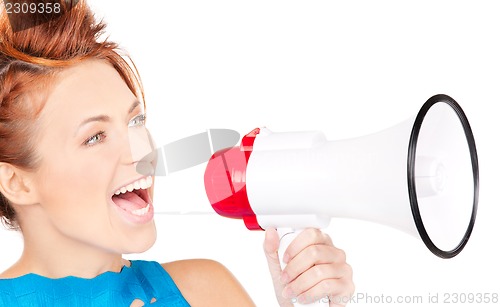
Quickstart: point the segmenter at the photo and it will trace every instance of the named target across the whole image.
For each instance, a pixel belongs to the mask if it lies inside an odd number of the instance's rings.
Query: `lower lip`
[[[149,208],[149,210],[143,215],[136,215],[119,207],[111,200],[110,201],[111,205],[115,208],[118,213],[123,219],[129,223],[134,224],[144,224],[148,223],[152,221],[154,216],[154,208],[150,201]]]

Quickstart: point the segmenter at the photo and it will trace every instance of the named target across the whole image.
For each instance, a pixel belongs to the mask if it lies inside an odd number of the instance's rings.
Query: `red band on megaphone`
[[[258,127],[252,131],[242,138],[241,145],[227,149],[220,150],[215,153],[208,162],[204,177],[205,187],[208,198],[214,210],[220,215],[232,218],[242,219],[249,230],[262,230],[249,203],[246,188],[246,172],[248,161],[252,152],[256,135],[261,131]]]

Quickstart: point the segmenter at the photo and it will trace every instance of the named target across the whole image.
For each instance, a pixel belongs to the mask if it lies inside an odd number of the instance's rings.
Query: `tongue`
[[[147,204],[142,198],[135,193],[133,192],[128,192],[117,195],[113,195],[112,199],[117,206],[125,210],[130,212],[134,210],[145,208]]]

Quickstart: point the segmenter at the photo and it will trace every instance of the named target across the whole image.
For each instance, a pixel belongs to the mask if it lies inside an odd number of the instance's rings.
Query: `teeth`
[[[147,206],[141,209],[138,209],[131,211],[131,213],[138,216],[142,216],[146,214],[149,210],[150,206],[150,204],[147,204]]]
[[[141,189],[146,189],[148,185],[145,179],[141,179],[140,181],[139,179],[139,184]]]
[[[148,189],[152,185],[152,181],[153,181],[151,176],[148,176],[148,177],[140,179],[117,190],[114,194],[117,195],[128,192],[132,192],[134,190],[144,189]],[[140,210],[147,209],[145,208],[141,209],[138,210]]]

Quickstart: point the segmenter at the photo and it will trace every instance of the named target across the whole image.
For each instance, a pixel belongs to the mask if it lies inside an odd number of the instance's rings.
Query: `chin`
[[[125,238],[125,242],[126,250],[122,252],[123,254],[142,253],[148,250],[153,246],[156,241],[157,235],[156,228],[153,221],[151,221],[151,226],[144,230],[130,238],[130,236]]]

